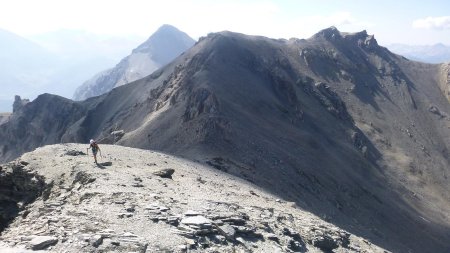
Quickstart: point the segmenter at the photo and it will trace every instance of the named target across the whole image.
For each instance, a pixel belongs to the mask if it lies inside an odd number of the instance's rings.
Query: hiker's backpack
[[[95,152],[99,149],[98,144],[94,141],[91,145],[93,152]]]

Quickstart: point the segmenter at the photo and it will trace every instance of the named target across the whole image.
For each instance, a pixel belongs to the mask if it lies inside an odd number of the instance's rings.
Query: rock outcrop
[[[21,99],[21,97],[17,95],[16,94],[15,99],[13,105],[13,113],[16,112],[17,112],[23,108],[26,104],[30,102],[30,100],[28,99]]]
[[[450,63],[446,63],[441,65],[441,75],[440,79],[441,83],[440,87],[446,98],[450,101]]]
[[[71,131],[70,126],[76,124],[77,121],[84,116],[87,110],[87,106],[78,103],[59,96],[48,94],[42,94],[30,103],[31,106],[24,106],[14,112],[6,123],[0,125],[0,137],[1,141],[4,145],[0,150],[0,154],[1,160],[12,158],[17,155],[18,150],[30,151],[39,146],[49,144],[72,141],[65,138],[65,134]],[[85,131],[84,129],[77,128],[72,131]],[[17,103],[24,102],[18,98]]]
[[[34,201],[38,196],[42,196],[46,186],[43,177],[36,172],[25,167],[29,164],[23,161],[19,161],[16,163],[11,163],[5,166],[0,166],[0,232],[5,228],[10,221],[18,215],[18,212],[28,204]]]

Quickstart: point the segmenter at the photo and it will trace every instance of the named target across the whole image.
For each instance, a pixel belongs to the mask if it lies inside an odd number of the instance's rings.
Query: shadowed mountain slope
[[[60,143],[63,135],[67,130],[67,127],[73,124],[86,113],[85,107],[80,104],[59,96],[48,94],[44,94],[39,96],[31,103],[25,105],[20,109],[11,114],[9,121],[1,125],[0,137],[2,145],[1,150],[2,156],[2,160],[9,160],[15,157],[19,150],[32,150],[37,147],[48,144]]]
[[[97,74],[77,89],[74,95],[74,100],[83,100],[87,98],[100,95],[105,93],[116,87],[126,84],[144,77],[150,74],[155,70],[165,65],[174,59],[193,45],[196,42],[185,33],[170,25],[163,25],[146,41],[133,50],[131,54],[123,59],[113,68],[101,72]]]
[[[445,252],[449,250],[450,213],[449,184],[449,121],[450,105],[443,92],[448,85],[448,73],[443,66],[412,62],[379,46],[373,36],[368,35],[365,31],[353,34],[342,33],[333,27],[319,32],[308,40],[277,40],[226,32],[211,34],[197,42],[195,46],[165,67],[147,77],[98,97],[72,104],[84,112],[80,117],[72,116],[58,136],[62,142],[76,141],[85,142],[94,136],[108,144],[116,140],[119,145],[159,150],[209,164],[217,169],[236,175],[298,204],[302,207],[351,232],[367,238],[387,249],[397,252]],[[11,148],[7,135],[0,139],[3,160],[12,158],[27,150]],[[14,114],[9,122],[0,126],[0,133],[14,129]],[[109,134],[115,130],[125,130],[121,140],[113,139]],[[32,101],[23,110],[37,106]],[[36,124],[30,117],[27,124]],[[38,144],[37,140],[29,149]]]

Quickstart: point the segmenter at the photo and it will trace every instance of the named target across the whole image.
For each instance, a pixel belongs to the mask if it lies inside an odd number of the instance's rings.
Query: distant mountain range
[[[97,74],[77,89],[74,95],[74,100],[83,100],[93,96],[97,96],[107,92],[114,88],[134,81],[144,77],[150,74],[157,69],[171,61],[193,45],[196,42],[185,33],[170,25],[163,25],[146,41],[133,50],[131,54],[123,59],[113,68],[101,72]]]
[[[135,36],[121,36],[101,35],[79,30],[58,30],[57,31],[34,35],[29,37],[30,40],[65,59],[73,59],[77,61],[86,61],[91,58],[100,58],[104,61],[108,61],[114,63],[126,56],[140,43],[145,40],[145,37]]]
[[[402,44],[393,44],[386,46],[393,52],[399,54],[408,58],[412,60],[420,61],[430,63],[437,63],[450,62],[450,46],[445,45],[440,43],[433,45],[421,45],[423,46],[417,45],[417,46]]]
[[[102,94],[118,86],[141,78],[152,73],[156,69],[168,63],[195,43],[188,35],[169,25],[163,25],[146,41],[136,48],[139,37],[122,38],[101,36],[79,31],[66,30],[33,36],[30,40],[26,39],[7,31],[0,30],[0,62],[3,66],[0,70],[0,82],[2,91],[0,95],[0,112],[11,112],[15,95],[32,99],[43,93],[51,93],[66,97],[74,97],[79,100]],[[128,54],[134,48],[132,53],[117,64],[119,60]],[[116,67],[107,70],[103,69],[116,65]]]
[[[12,111],[12,102],[15,94],[22,94],[25,96],[35,96],[40,93],[32,93],[45,86],[50,85],[53,67],[58,64],[58,60],[57,56],[36,44],[26,39],[4,30],[0,30],[0,63],[2,67],[0,69],[0,83],[1,87],[0,98],[0,111]],[[5,110],[6,104],[9,108]]]
[[[450,204],[450,120],[450,104],[448,98],[450,82],[450,68],[448,64],[430,64],[408,60],[378,45],[374,37],[364,31],[356,33],[343,33],[333,27],[323,30],[308,39],[279,40],[230,32],[213,33],[199,40],[195,45],[166,65],[146,77],[114,89],[107,93],[80,102],[45,93],[12,114],[8,122],[0,125],[0,160],[9,161],[42,145],[69,142],[87,143],[93,137],[100,142],[161,151],[193,161],[204,163],[249,181],[323,218],[392,252],[449,252]]]
[[[59,31],[45,34],[27,39],[7,31],[0,29],[0,63],[2,67],[0,71],[0,112],[11,112],[15,94],[23,97],[32,99],[45,92],[71,97],[75,89],[88,78],[101,70],[114,65],[119,60],[130,52],[138,43],[135,38],[127,39],[102,37],[75,31]]]

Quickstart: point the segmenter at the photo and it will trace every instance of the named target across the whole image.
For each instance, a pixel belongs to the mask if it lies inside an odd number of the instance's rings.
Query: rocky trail
[[[241,179],[204,165],[161,153],[111,145],[101,145],[103,157],[97,167],[93,162],[93,158],[85,154],[86,145],[74,144],[44,146],[10,163],[1,165],[0,180],[1,221],[5,226],[0,236],[0,252],[217,252],[387,252],[366,240],[349,233],[297,207],[294,203],[285,201]],[[12,218],[8,225],[3,221]]]

